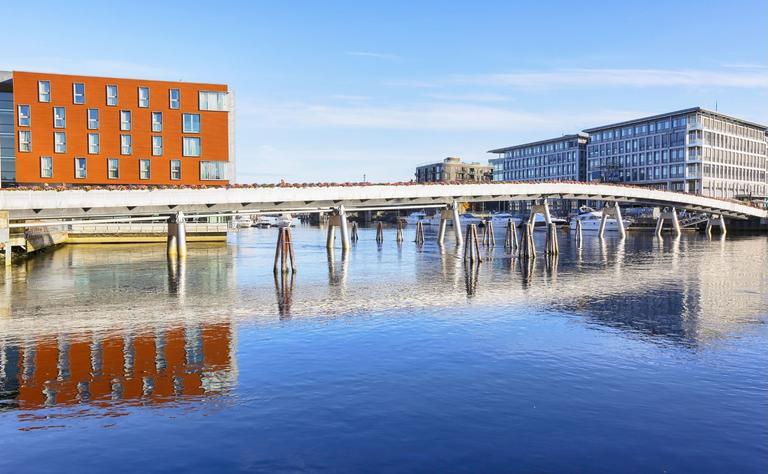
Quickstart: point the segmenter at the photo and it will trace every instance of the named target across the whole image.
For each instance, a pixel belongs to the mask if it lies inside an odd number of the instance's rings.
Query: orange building
[[[223,185],[234,178],[233,101],[227,85],[94,77],[13,71],[0,73],[0,172],[3,186],[34,184],[113,185],[139,184],[186,185]]]

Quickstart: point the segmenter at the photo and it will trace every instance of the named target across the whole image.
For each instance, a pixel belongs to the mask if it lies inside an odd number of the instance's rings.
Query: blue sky
[[[555,136],[622,119],[700,105],[762,123],[768,123],[768,4],[765,0],[716,2],[686,1],[598,2],[518,1],[427,1],[119,2],[45,2],[5,0],[3,10],[16,19],[2,22],[6,43],[0,61],[0,69],[10,69],[227,83],[235,93],[238,182],[362,181],[364,173],[370,181],[410,180],[415,165],[456,155],[470,161],[486,161],[489,149]]]

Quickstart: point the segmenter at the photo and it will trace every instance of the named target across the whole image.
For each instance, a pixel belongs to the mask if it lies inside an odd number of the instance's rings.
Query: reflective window
[[[193,157],[200,156],[201,152],[201,147],[200,138],[196,137],[183,137],[183,156],[188,156]]]
[[[183,114],[183,133],[200,133],[200,114]]]
[[[162,132],[163,125],[163,121],[162,112],[152,112],[152,117],[151,115],[152,121],[152,132]]]
[[[111,157],[108,161],[108,179],[115,179],[119,178],[119,160]]]
[[[86,158],[75,158],[75,178],[86,178],[87,174],[87,169]]]
[[[98,154],[100,151],[100,138],[99,134],[95,133],[88,133],[88,154]]]
[[[121,155],[130,155],[132,152],[132,139],[131,135],[120,135]]]
[[[140,179],[141,179],[145,180],[150,178],[150,168],[151,164],[149,159],[143,159],[139,161],[140,167]]]
[[[120,131],[131,131],[131,111],[125,110],[120,110]]]
[[[163,153],[163,141],[161,136],[153,136],[152,139],[152,155],[155,156],[161,156]]]
[[[145,108],[149,107],[150,101],[150,92],[148,87],[138,87],[138,107]]]
[[[118,102],[118,89],[117,85],[106,85],[106,105],[111,106],[116,106]]]
[[[99,109],[87,109],[87,128],[90,130],[95,130],[99,129]]]
[[[51,157],[40,157],[40,178],[53,178],[53,165]]]
[[[170,89],[169,92],[169,108],[172,109],[179,109],[180,105],[180,93],[179,89]]]
[[[31,125],[30,109],[30,105],[18,105],[18,126],[25,126],[27,127]]]
[[[66,112],[64,107],[53,107],[53,124],[54,128],[66,128]]]
[[[200,180],[226,180],[226,174],[227,162],[221,161],[200,161]]]
[[[63,132],[54,132],[54,153],[66,153],[66,134]]]
[[[25,130],[21,130],[23,131],[19,131],[19,143],[18,148],[20,152],[31,152],[31,131]]]
[[[82,83],[73,83],[73,104],[85,104],[85,85]]]
[[[179,160],[171,160],[170,165],[170,178],[173,180],[180,180],[181,178],[181,161]]]
[[[38,81],[38,98],[39,102],[50,102],[50,81]]]
[[[221,92],[199,91],[199,110],[220,111],[226,111],[226,97],[227,93]]]

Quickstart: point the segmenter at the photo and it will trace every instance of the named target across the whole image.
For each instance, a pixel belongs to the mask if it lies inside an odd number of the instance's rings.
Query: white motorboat
[[[232,228],[238,229],[241,228],[251,228],[254,223],[250,215],[242,215],[240,216],[236,216],[232,218],[231,224]]]
[[[462,227],[468,224],[475,224],[477,225],[484,221],[483,219],[474,215],[470,213],[463,213],[459,217]],[[427,219],[424,223],[436,226],[440,226],[439,225],[441,218],[441,214],[438,212],[433,216]],[[452,218],[447,221],[447,226],[452,226],[453,224]]]
[[[536,213],[534,220],[534,230],[546,230],[547,228],[546,221],[545,217],[541,214]],[[550,216],[550,222],[554,224],[558,227],[565,226],[568,224],[568,220],[558,217]],[[525,223],[524,221],[520,224]]]
[[[416,211],[418,212],[413,212],[408,215],[405,219],[406,224],[411,225],[415,225],[419,222],[421,222],[425,225],[430,225],[431,221],[428,217],[425,212]]]
[[[506,228],[510,219],[511,219],[515,227],[519,226],[521,222],[521,219],[512,215],[508,213],[496,213],[491,215],[491,222],[494,228]]]
[[[579,214],[573,217],[570,222],[570,229],[575,231],[577,221],[581,222],[582,231],[598,231],[603,215],[602,211],[597,211],[591,208],[583,206],[579,210]],[[608,217],[606,220],[605,231],[610,232],[614,232],[618,231],[618,220],[612,217]],[[628,219],[621,219],[625,230],[630,227],[632,221]]]

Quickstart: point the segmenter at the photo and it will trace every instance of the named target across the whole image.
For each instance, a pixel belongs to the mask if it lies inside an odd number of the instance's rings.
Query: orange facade
[[[16,137],[16,183],[21,184],[50,183],[105,185],[139,184],[144,185],[220,185],[228,183],[232,177],[230,131],[230,98],[227,85],[109,78],[22,72],[12,72]],[[226,94],[224,110],[201,110],[201,92]],[[76,158],[84,158],[86,166],[85,176],[76,176]],[[29,124],[19,120],[20,106],[29,106]],[[183,128],[183,114],[189,114],[198,126]],[[54,107],[64,109],[64,127],[59,117],[55,128]],[[55,137],[56,132],[64,134],[65,146],[56,150]],[[124,123],[125,112],[130,112],[130,130],[121,130],[121,118]],[[28,131],[31,138],[27,152],[19,134]],[[185,156],[183,144],[186,137],[192,155],[199,149],[199,156]],[[153,129],[153,113],[161,119],[162,126]],[[116,87],[115,105],[108,105],[108,85],[111,98]],[[140,101],[140,87],[148,92],[148,99]],[[178,92],[178,102],[171,99],[172,90]],[[113,167],[111,174],[107,165],[111,158]],[[218,171],[210,174],[211,165]],[[130,149],[124,146],[130,139]],[[45,157],[45,166],[41,162],[41,157]],[[46,83],[49,94],[45,97]],[[180,165],[180,176],[176,171]]]

